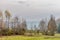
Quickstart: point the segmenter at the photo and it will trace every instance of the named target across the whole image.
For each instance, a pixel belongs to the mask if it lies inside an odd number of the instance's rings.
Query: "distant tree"
[[[11,15],[9,11],[7,10],[5,11],[6,21],[8,25],[8,30],[9,28],[9,22]]]
[[[5,10],[6,22],[6,26],[7,28],[2,31],[5,31],[5,35],[10,35],[11,31],[9,27],[10,23],[10,19],[11,15],[9,11],[10,10]]]
[[[52,14],[51,17],[48,23],[48,34],[53,36],[54,34],[57,29],[56,22],[55,23],[55,19]]]
[[[35,34],[37,34],[37,30],[38,30],[35,24],[34,27]]]
[[[33,26],[31,25],[30,33],[32,34],[33,32]]]
[[[19,23],[19,19],[17,15],[14,19],[14,23],[13,21],[14,25],[14,28],[13,26],[15,34],[20,34],[18,33],[20,30]]]
[[[46,24],[44,20],[41,20],[39,25],[40,29],[40,31],[42,34],[46,34],[45,33]]]
[[[13,18],[10,24],[11,24],[11,34],[15,35],[15,31],[13,30],[15,30],[14,23],[15,25],[14,20]]]
[[[21,25],[20,23],[20,28],[22,32],[20,33],[24,34],[26,32],[27,28],[26,20],[24,19],[23,18]]]

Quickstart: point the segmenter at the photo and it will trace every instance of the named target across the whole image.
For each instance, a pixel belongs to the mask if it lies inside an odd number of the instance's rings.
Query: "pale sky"
[[[49,18],[51,13],[52,14],[57,18],[60,18],[60,0],[0,0],[0,10],[5,11],[6,9],[10,11],[13,16],[19,16],[25,18],[27,20],[38,20],[38,21],[43,18]]]

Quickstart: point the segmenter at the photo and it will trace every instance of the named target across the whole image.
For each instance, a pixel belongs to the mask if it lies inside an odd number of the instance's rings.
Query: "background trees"
[[[11,18],[11,15],[9,11],[7,10],[5,11],[6,21],[4,21],[2,12],[0,12],[0,34],[3,35],[24,35],[27,30],[27,25],[26,20],[22,18],[22,20],[19,19],[19,16],[16,16],[12,18],[14,20],[9,19]],[[40,32],[43,34],[54,35],[54,34],[57,29],[56,26],[57,28],[56,24],[55,19],[53,16],[52,14],[51,17],[48,23],[48,26],[46,25],[46,21],[42,19],[39,24],[39,27],[37,27],[35,23],[34,26],[31,22],[31,30],[29,30],[29,34],[30,32],[32,36],[33,33],[35,33],[35,35]],[[58,32],[60,32],[60,28],[59,30],[60,25],[59,23]],[[5,22],[6,26],[3,26]],[[10,22],[10,20],[11,20],[11,21]],[[6,23],[7,23],[7,24],[6,25]],[[7,28],[6,29],[6,27],[7,27]],[[33,27],[34,27],[34,28],[33,29]],[[10,28],[11,28],[11,29],[10,30]],[[40,28],[40,29],[39,30],[39,28]]]

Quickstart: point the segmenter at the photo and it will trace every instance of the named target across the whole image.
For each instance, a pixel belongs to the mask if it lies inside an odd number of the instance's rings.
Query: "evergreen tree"
[[[48,23],[48,35],[52,35],[52,37],[57,29],[56,22],[55,21],[55,17],[54,19],[53,15],[51,15],[51,18]]]

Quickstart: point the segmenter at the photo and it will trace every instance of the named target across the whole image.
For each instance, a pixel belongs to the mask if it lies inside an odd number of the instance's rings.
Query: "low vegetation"
[[[48,36],[42,35],[30,36],[20,36],[22,35],[18,36],[20,35],[14,36],[2,36],[1,35],[0,40],[60,40],[60,34],[56,34],[55,36]]]

